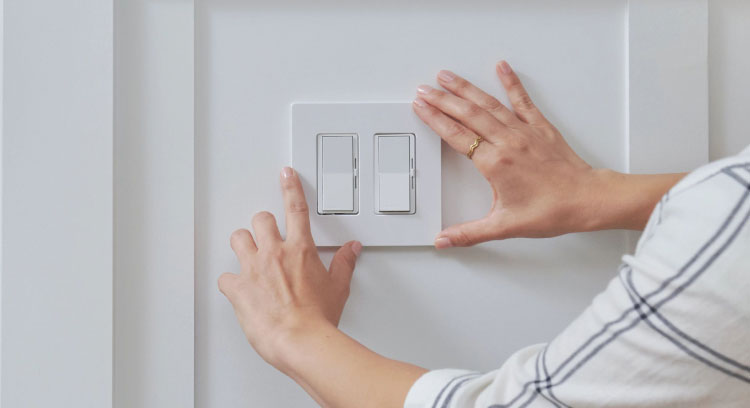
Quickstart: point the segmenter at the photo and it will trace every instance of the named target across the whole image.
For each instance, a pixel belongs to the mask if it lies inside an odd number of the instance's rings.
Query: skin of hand
[[[517,237],[550,237],[567,233],[605,229],[642,229],[659,198],[685,174],[645,175],[628,175],[604,169],[594,169],[573,151],[556,128],[542,115],[507,62],[501,61],[495,68],[512,105],[512,111],[492,96],[450,71],[441,71],[436,78],[445,91],[421,84],[417,89],[418,96],[413,103],[414,112],[458,153],[466,154],[471,144],[481,136],[481,141],[471,158],[478,170],[489,182],[494,196],[489,212],[484,218],[448,227],[439,234],[434,242],[436,247],[468,246],[485,241]]]
[[[385,358],[371,351],[336,328],[348,297],[353,270],[363,245],[356,241],[348,242],[336,252],[328,269],[319,258],[310,229],[308,208],[302,187],[296,172],[287,167],[282,170],[281,183],[284,198],[287,232],[286,239],[282,238],[274,216],[267,212],[261,212],[252,217],[253,234],[245,228],[231,234],[230,244],[241,266],[240,274],[225,273],[218,278],[219,289],[230,301],[244,333],[250,343],[263,359],[298,382],[322,407],[402,407],[409,388],[426,370],[415,366]]]

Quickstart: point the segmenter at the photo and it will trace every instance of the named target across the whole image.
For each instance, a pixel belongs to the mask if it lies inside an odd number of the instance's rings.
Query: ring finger
[[[416,114],[446,142],[450,146],[460,154],[467,154],[472,144],[476,141],[479,136],[472,131],[448,116],[435,107],[430,105],[423,99],[418,97],[413,103],[413,108]],[[471,158],[473,159],[477,157],[475,153]],[[476,151],[481,152],[482,148]]]
[[[499,140],[501,135],[507,128],[488,112],[473,102],[463,99],[457,96],[431,87],[427,85],[420,85],[417,89],[420,97],[436,108],[453,118],[459,121],[477,134],[490,141],[494,142]]]
[[[454,94],[458,96],[474,103],[488,112],[502,123],[513,128],[516,123],[520,121],[517,116],[494,97],[488,94],[465,79],[449,71],[444,70],[439,72],[437,78],[440,85]]]

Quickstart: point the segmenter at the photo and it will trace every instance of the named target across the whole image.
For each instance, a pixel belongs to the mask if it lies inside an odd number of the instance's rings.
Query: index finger
[[[291,167],[285,167],[281,173],[281,183],[285,210],[287,237],[288,240],[307,240],[312,241],[312,237],[310,227],[308,206],[300,180],[296,172]]]

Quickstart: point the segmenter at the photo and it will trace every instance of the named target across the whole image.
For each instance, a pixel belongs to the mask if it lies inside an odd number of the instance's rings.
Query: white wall
[[[507,58],[521,75],[538,104],[585,158],[597,166],[625,167],[625,45],[625,1],[517,2],[474,1],[460,4],[446,1],[321,3],[224,0],[199,2],[196,12],[196,405],[200,407],[313,406],[302,390],[259,359],[243,337],[230,306],[216,288],[218,274],[238,268],[228,244],[229,234],[238,227],[248,226],[253,213],[266,208],[282,216],[277,172],[290,162],[290,104],[295,101],[411,101],[418,83],[431,83],[439,68],[451,68],[505,99],[493,70],[496,60]],[[623,233],[614,231],[542,240],[513,240],[442,252],[429,248],[365,248],[355,272],[351,298],[342,320],[343,329],[379,353],[432,368],[463,367],[485,370],[496,368],[511,352],[531,343],[547,341],[581,311],[613,275],[626,244]],[[443,148],[443,220],[445,225],[483,215],[490,206],[489,187],[464,156]]]
[[[743,0],[710,0],[709,5],[709,73],[710,113],[710,156],[712,160],[734,154],[750,144],[750,51],[750,2]]]
[[[112,397],[112,297],[113,183],[112,172],[113,90],[113,13],[111,0],[80,0],[74,5],[54,0],[43,1],[7,0],[3,2],[3,43],[2,214],[2,399],[0,403],[4,408],[53,406],[108,407]]]

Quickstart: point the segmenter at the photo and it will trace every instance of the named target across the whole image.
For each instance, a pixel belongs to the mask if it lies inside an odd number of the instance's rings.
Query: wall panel
[[[224,0],[199,2],[196,14],[196,406],[313,406],[302,390],[266,364],[248,346],[228,303],[215,287],[218,274],[238,268],[228,244],[230,232],[249,225],[253,213],[267,208],[283,219],[277,172],[290,162],[290,104],[295,101],[411,101],[419,83],[432,83],[439,68],[452,69],[506,100],[493,66],[501,57],[509,60],[525,81],[536,102],[586,159],[598,166],[626,169],[626,3],[622,1],[526,2],[383,2],[316,3]],[[578,314],[615,273],[619,258],[627,245],[624,233],[612,231],[542,240],[512,240],[441,252],[430,248],[365,248],[355,273],[350,301],[342,319],[342,328],[369,347],[388,356],[434,368],[458,366],[490,371],[521,346],[548,340]],[[470,162],[444,145],[443,156],[443,225],[482,216],[490,206],[489,188]],[[331,250],[324,250],[325,261],[330,260]]]
[[[114,401],[116,407],[193,407],[193,351],[194,321],[193,238],[193,2],[189,0],[164,1],[142,0],[117,0],[116,5],[116,100],[114,166],[115,171],[114,344]]]
[[[10,408],[56,406],[109,408],[112,401],[112,356],[113,154],[113,1],[81,0],[73,7],[67,2],[49,0],[31,1],[3,1],[3,36],[2,220],[2,406]]]

